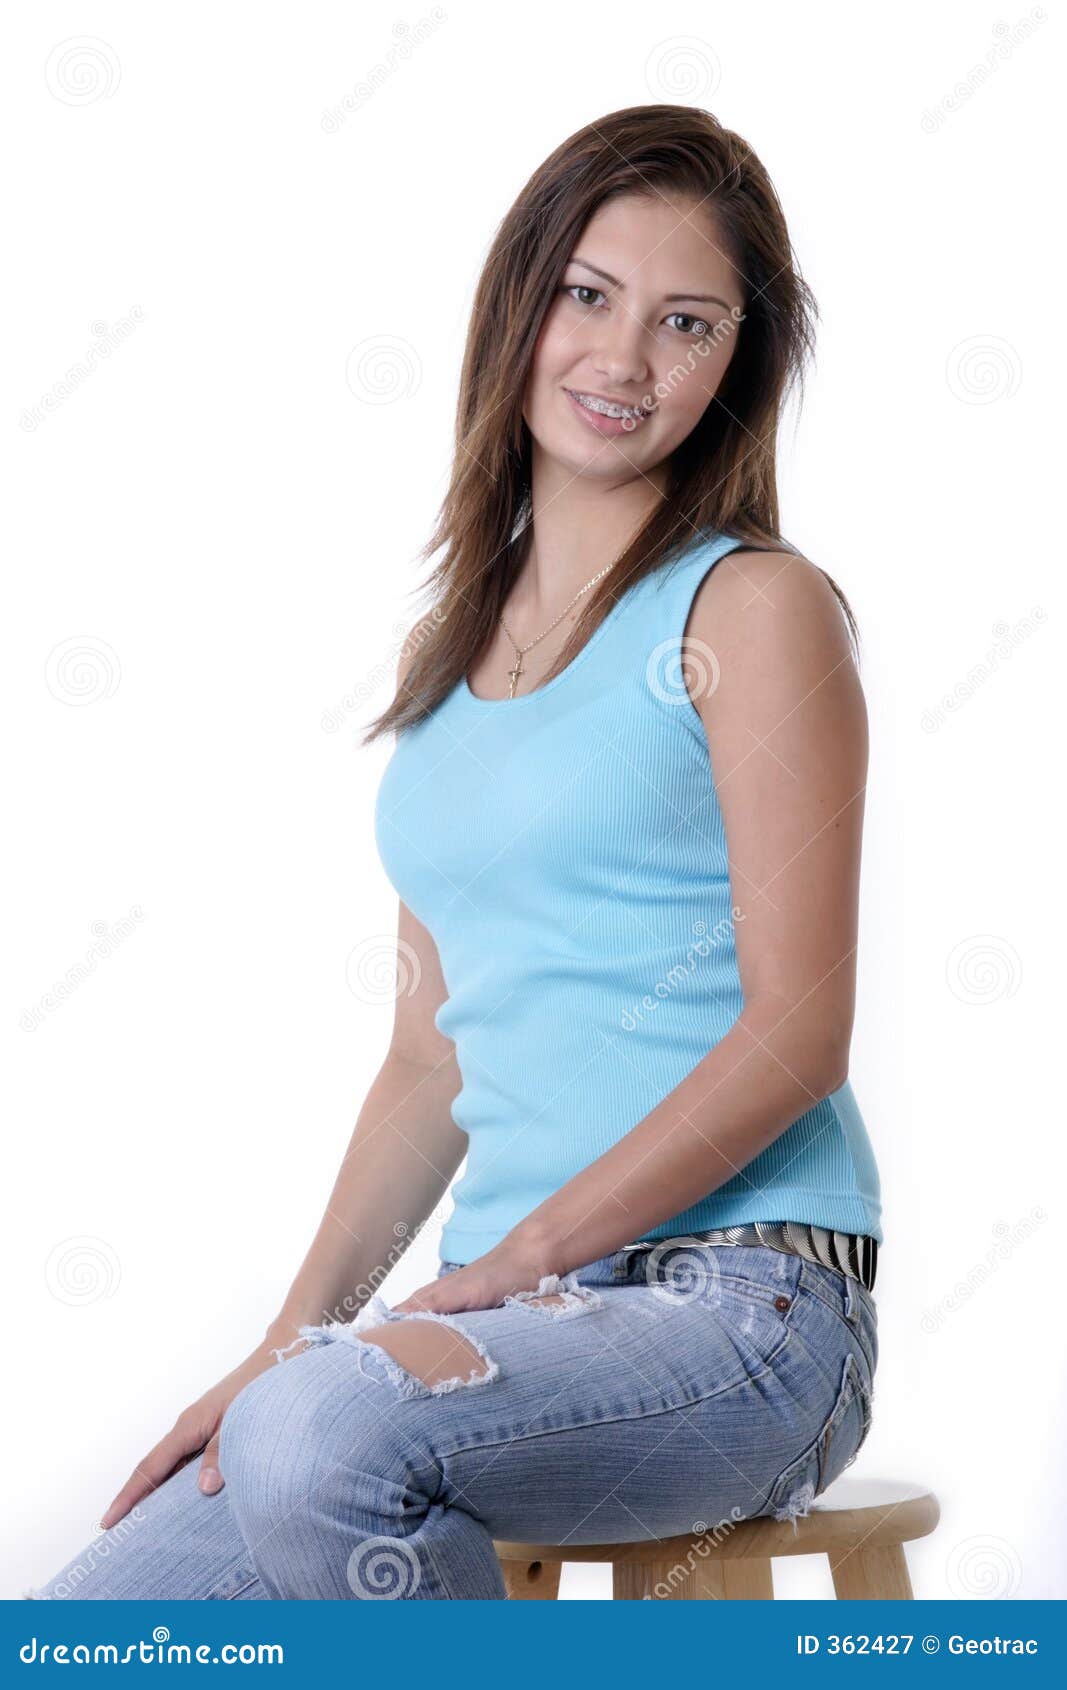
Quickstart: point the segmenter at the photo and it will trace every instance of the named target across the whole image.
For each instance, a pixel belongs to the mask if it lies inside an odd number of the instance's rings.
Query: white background
[[[852,1080],[879,1158],[886,1211],[874,1428],[852,1474],[929,1483],[943,1502],[941,1528],[908,1553],[919,1596],[1062,1597],[1063,1390],[1062,827],[1060,468],[1061,324],[1043,309],[1059,278],[1050,231],[1061,223],[1047,154],[1062,85],[1059,21],[1017,8],[765,4],[515,8],[459,0],[354,112],[343,103],[431,6],[142,5],[91,1],[21,9],[1,57],[8,268],[5,407],[9,586],[3,637],[6,836],[3,1014],[9,1166],[3,1232],[7,1370],[4,1595],[15,1596],[81,1550],[108,1499],[177,1413],[258,1341],[305,1249],[389,1033],[395,898],[374,852],[371,806],[391,742],[357,751],[356,732],[390,697],[399,635],[421,603],[419,552],[445,488],[459,363],[475,280],[497,222],[540,160],[574,129],[618,107],[662,99],[705,105],[752,143],[774,180],[822,314],[818,364],[799,425],[782,434],[783,530],[842,584],[858,613],[872,738]],[[433,1276],[441,1211],[387,1283],[393,1302]],[[826,1563],[808,1558],[776,1567],[779,1595],[830,1595]],[[361,391],[352,349],[377,339],[387,403]],[[101,336],[114,348],[64,399],[43,403]],[[95,940],[111,935],[111,954],[44,1008]],[[567,1570],[566,1595],[608,1595],[607,1569]],[[89,36],[87,83],[58,47]],[[1007,653],[979,669],[1000,634]]]

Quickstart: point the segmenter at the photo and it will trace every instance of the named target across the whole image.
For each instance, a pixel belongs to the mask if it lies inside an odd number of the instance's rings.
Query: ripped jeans
[[[493,1538],[565,1545],[646,1540],[719,1529],[761,1514],[794,1521],[852,1460],[869,1430],[877,1345],[875,1301],[856,1280],[767,1246],[719,1247],[666,1239],[604,1258],[491,1309],[452,1315],[397,1316],[376,1296],[353,1323],[304,1328],[310,1345],[252,1380],[229,1405],[221,1430],[222,1490],[208,1497],[197,1490],[198,1458],[186,1464],[31,1596],[43,1599],[505,1599]],[[360,1332],[402,1318],[443,1320],[468,1339],[481,1360],[478,1369],[428,1385]]]

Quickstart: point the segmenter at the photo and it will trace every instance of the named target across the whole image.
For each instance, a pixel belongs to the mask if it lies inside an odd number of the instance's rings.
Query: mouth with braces
[[[640,405],[630,406],[608,401],[576,390],[566,389],[569,395],[586,410],[616,420],[629,422],[634,424],[642,422],[651,415],[651,408]]]

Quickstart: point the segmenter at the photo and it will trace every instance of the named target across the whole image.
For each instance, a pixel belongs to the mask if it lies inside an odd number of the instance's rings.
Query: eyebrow
[[[665,302],[685,302],[714,303],[719,305],[725,310],[731,309],[727,302],[716,296],[694,293],[675,293],[664,296]],[[602,269],[586,260],[573,256],[569,262],[585,267],[615,286],[624,286],[617,279]]]

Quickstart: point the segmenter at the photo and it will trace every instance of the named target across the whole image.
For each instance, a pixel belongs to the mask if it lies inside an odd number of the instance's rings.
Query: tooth
[[[580,400],[586,407],[596,412],[618,420],[628,417],[636,419],[643,414],[636,407],[622,406],[608,402],[604,402],[587,395],[580,395]]]

